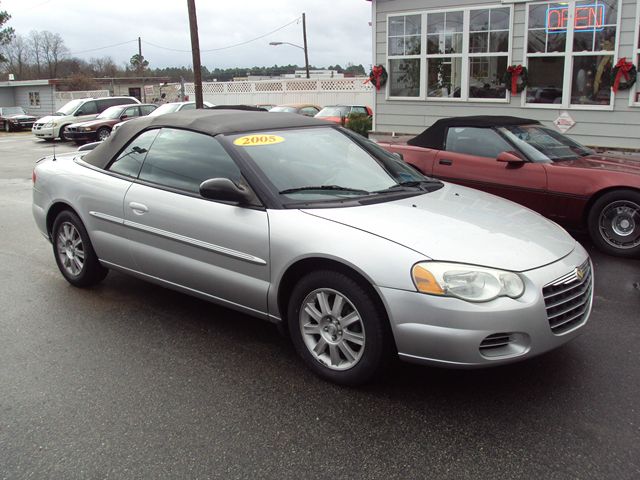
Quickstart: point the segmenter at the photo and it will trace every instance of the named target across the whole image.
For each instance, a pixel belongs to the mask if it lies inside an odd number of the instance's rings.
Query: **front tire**
[[[633,257],[640,256],[640,192],[626,189],[622,189],[609,192],[603,195],[595,201],[589,213],[588,220],[588,228],[590,236],[595,245],[602,251],[609,254],[622,257]]]
[[[301,279],[294,288],[288,305],[288,324],[293,343],[298,353],[316,374],[335,383],[346,385],[359,385],[371,380],[382,368],[389,351],[387,347],[391,341],[387,318],[378,301],[369,291],[351,277],[337,271],[325,270],[311,273]]]
[[[97,139],[99,141],[103,141],[107,139],[110,135],[111,134],[111,130],[105,127],[99,129],[96,133]]]
[[[12,131],[10,122],[6,121],[8,122],[4,122],[4,126],[3,127],[4,131],[8,133]]]
[[[59,131],[59,137],[60,141],[64,142],[68,141],[68,140],[65,134],[65,129],[70,125],[62,125]]]
[[[58,215],[53,223],[52,235],[54,256],[59,269],[67,281],[76,287],[87,287],[97,284],[105,278],[108,272],[99,262],[82,221],[75,213],[65,210]]]

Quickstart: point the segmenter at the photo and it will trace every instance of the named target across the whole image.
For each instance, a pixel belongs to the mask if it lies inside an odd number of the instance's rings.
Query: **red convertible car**
[[[598,154],[563,135],[532,120],[513,117],[490,116],[456,117],[439,120],[405,144],[379,143],[383,148],[401,155],[405,160],[426,175],[479,189],[514,201],[532,209],[570,229],[586,228],[595,245],[606,253],[627,257],[640,257],[640,161],[624,155]]]

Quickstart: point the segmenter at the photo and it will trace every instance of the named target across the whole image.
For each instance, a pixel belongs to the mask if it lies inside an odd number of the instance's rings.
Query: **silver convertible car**
[[[110,268],[277,323],[287,329],[300,356],[318,375],[341,384],[359,384],[372,378],[394,354],[407,361],[451,367],[485,367],[521,360],[554,349],[575,337],[586,323],[591,310],[593,291],[592,265],[586,251],[560,227],[528,209],[489,194],[428,178],[374,143],[336,125],[293,114],[269,115],[255,112],[197,110],[129,121],[95,150],[39,160],[33,172],[33,212],[38,228],[53,245],[54,257],[63,276],[74,286],[85,287],[101,282]]]

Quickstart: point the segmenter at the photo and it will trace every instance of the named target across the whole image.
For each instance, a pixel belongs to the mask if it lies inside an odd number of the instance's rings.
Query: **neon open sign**
[[[605,5],[601,4],[596,4],[592,5],[583,5],[575,7],[574,31],[590,32],[603,30],[605,14]],[[546,27],[547,33],[561,33],[566,32],[569,22],[569,10],[568,6],[563,6],[559,7],[548,7],[546,17]]]

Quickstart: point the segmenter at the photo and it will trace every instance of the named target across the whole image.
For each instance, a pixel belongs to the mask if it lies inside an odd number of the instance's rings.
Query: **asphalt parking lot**
[[[270,324],[113,272],[99,286],[84,291],[70,286],[58,272],[49,244],[37,231],[31,216],[31,172],[34,161],[52,152],[73,151],[74,145],[38,141],[28,133],[0,134],[0,439],[0,479],[54,478],[264,478],[507,479],[640,479],[640,261],[607,257],[594,250],[584,236],[577,236],[592,254],[596,281],[594,311],[583,335],[557,351],[519,364],[480,371],[453,371],[397,363],[376,383],[357,389],[339,387],[320,380],[306,369],[290,345]]]

